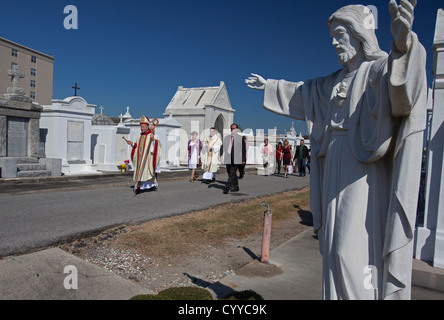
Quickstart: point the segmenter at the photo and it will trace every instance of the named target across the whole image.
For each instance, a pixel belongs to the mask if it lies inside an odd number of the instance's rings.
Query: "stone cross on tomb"
[[[99,107],[100,111],[100,114],[103,114],[103,108],[104,110],[103,106],[101,106]]]
[[[7,88],[7,92],[9,93],[20,94],[24,94],[24,89],[20,88],[20,84],[19,80],[25,76],[23,72],[20,72],[18,65],[14,64],[16,65],[13,65],[11,70],[8,70],[8,76],[9,74],[12,78],[11,83],[12,81],[12,88]]]
[[[75,89],[74,97],[75,96],[77,96],[77,90],[81,88],[77,87],[77,83],[74,84],[76,85],[71,88]]]
[[[13,88],[19,88],[20,86],[19,79],[24,77],[25,76],[23,72],[20,72],[18,65],[13,65],[12,68],[12,70],[8,70],[8,75],[12,76],[12,82]]]

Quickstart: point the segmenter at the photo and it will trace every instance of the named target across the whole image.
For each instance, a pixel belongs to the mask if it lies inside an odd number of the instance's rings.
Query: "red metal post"
[[[262,242],[261,257],[261,263],[268,263],[269,253],[270,244],[271,230],[272,217],[272,213],[268,204],[263,204],[260,206],[266,206],[267,208],[268,209],[264,212],[264,216],[263,237]]]

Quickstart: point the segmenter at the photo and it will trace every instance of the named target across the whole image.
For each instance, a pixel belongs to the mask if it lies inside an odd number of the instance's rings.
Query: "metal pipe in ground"
[[[264,215],[263,235],[262,240],[261,259],[261,263],[268,263],[269,253],[270,243],[271,233],[272,213],[268,204],[262,203],[261,206],[263,206],[267,207],[267,210],[265,210]]]

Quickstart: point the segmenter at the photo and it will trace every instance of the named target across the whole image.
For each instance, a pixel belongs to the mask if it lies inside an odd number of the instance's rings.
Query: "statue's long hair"
[[[369,27],[368,23],[366,23],[371,13],[369,9],[362,5],[348,5],[336,11],[328,20],[328,28],[330,28],[332,21],[336,21],[345,25],[352,34],[354,36],[361,41],[363,48],[365,57],[370,61],[379,59],[387,56],[387,53],[380,49],[374,28]]]

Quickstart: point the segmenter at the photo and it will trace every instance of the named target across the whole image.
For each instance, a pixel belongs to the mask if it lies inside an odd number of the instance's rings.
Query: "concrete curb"
[[[54,248],[20,256],[9,257],[0,261],[0,300],[127,300],[136,295],[153,293],[113,273],[74,256],[58,248]],[[74,285],[73,278],[77,272],[77,289],[69,287]],[[65,282],[68,288],[65,288]]]

